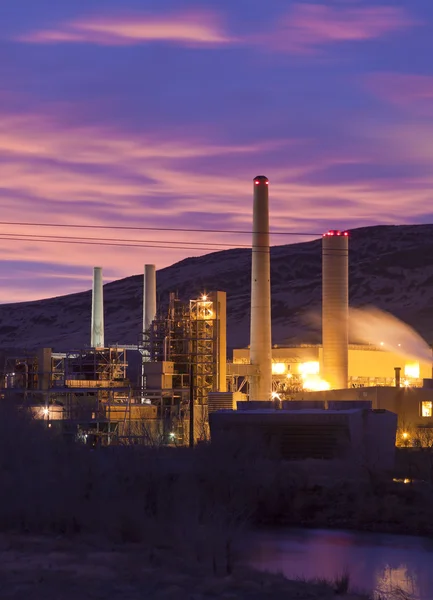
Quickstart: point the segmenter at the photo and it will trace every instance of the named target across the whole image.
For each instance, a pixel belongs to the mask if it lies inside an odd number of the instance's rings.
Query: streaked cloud
[[[44,43],[76,42],[102,45],[130,45],[154,42],[169,42],[182,45],[192,46],[221,45],[229,43],[231,39],[224,31],[218,15],[214,12],[199,11],[195,12],[190,11],[183,13],[159,16],[148,14],[140,14],[114,17],[104,16],[63,24],[56,28],[37,31],[19,36],[18,41],[34,43]]]
[[[433,115],[433,75],[425,75],[402,73],[394,73],[386,72],[384,73],[377,73],[366,76],[364,81],[368,90],[384,101],[419,114]]]
[[[43,290],[34,281],[32,297],[42,297],[57,284],[65,291],[77,289],[83,278],[61,276],[64,266],[84,275],[96,262],[104,267],[107,280],[140,272],[144,262],[155,262],[160,268],[185,257],[250,243],[249,236],[162,231],[158,232],[76,230],[70,224],[145,226],[167,228],[173,227],[251,230],[251,178],[264,168],[271,181],[271,222],[278,230],[319,232],[343,221],[348,227],[370,222],[372,213],[376,223],[389,223],[390,213],[404,221],[405,209],[410,202],[412,220],[423,216],[433,176],[375,176],[374,172],[380,159],[360,137],[357,150],[318,150],[314,140],[262,140],[258,143],[223,143],[200,137],[190,128],[188,137],[179,132],[170,138],[166,131],[129,134],[115,127],[75,126],[42,114],[15,115],[0,115],[0,167],[2,220],[65,224],[65,228],[50,227],[0,226],[0,259],[25,264],[47,264],[55,260],[60,278],[45,277]],[[80,243],[65,244],[24,238],[28,233],[69,238],[78,236],[123,240],[131,246],[84,245]],[[299,145],[309,145],[311,156],[299,157]],[[287,243],[300,238],[274,238],[273,243]],[[11,286],[9,299],[25,297],[22,290],[15,296]],[[12,233],[21,239],[8,241],[3,235]],[[366,175],[359,175],[359,167],[365,165]],[[140,240],[149,247],[133,247]],[[195,166],[205,158],[208,166]],[[203,246],[207,243],[216,244],[207,250]]]
[[[273,33],[265,35],[262,42],[274,50],[300,54],[311,54],[316,53],[330,44],[371,40],[402,30],[413,24],[413,20],[401,8],[385,6],[363,7],[345,5],[333,6],[322,4],[296,3],[281,20]]]
[[[18,41],[33,43],[85,43],[101,45],[131,45],[155,42],[166,42],[190,46],[218,46],[236,43],[240,45],[266,47],[271,50],[303,54],[316,53],[329,44],[375,39],[406,28],[413,25],[413,21],[401,8],[382,6],[371,7],[339,6],[334,7],[324,4],[295,3],[286,14],[280,17],[276,28],[272,29],[266,25],[268,31],[263,34],[259,31],[246,35],[234,37],[226,32],[219,14],[214,11],[189,11],[172,15],[158,16],[150,14],[141,14],[113,17],[107,16],[93,17],[62,24],[55,28],[36,31],[19,36]]]
[[[250,243],[250,235],[201,232],[169,232],[166,228],[251,230],[252,177],[263,173],[271,179],[271,227],[289,232],[314,232],[376,224],[430,221],[433,189],[430,94],[433,6],[430,0],[397,3],[386,0],[313,0],[268,3],[265,12],[259,0],[210,0],[193,4],[166,0],[94,0],[90,3],[17,0],[4,9],[0,23],[1,54],[0,61],[0,199],[3,221],[59,224],[67,227],[0,226],[0,301],[42,297],[90,287],[93,264],[100,264],[107,281],[141,272],[144,263],[155,263],[160,268],[189,256],[206,254],[205,242],[221,248]],[[131,246],[71,243],[28,238],[28,234],[124,239]],[[73,229],[70,224],[160,227],[160,231]],[[305,239],[288,235],[273,238],[273,243],[288,243]],[[406,75],[393,75],[396,68],[405,68]]]

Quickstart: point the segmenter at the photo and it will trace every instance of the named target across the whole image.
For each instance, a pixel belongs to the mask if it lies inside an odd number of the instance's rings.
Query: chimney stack
[[[271,298],[270,275],[269,218],[269,179],[264,176],[256,176],[253,182],[253,222],[252,255],[251,311],[250,344],[250,361],[252,365],[257,365],[259,369],[259,377],[251,377],[250,390],[250,400],[270,400],[272,395],[272,353],[271,330]]]
[[[394,368],[395,372],[395,387],[401,387],[401,367],[396,367]]]
[[[146,332],[155,318],[156,314],[156,274],[155,265],[146,264],[144,267],[144,276],[143,299],[143,332]]]
[[[329,383],[331,389],[346,389],[348,384],[348,314],[349,310],[348,291],[348,231],[343,232],[331,230],[322,237],[322,326],[323,366],[322,378]]]
[[[93,278],[92,301],[91,335],[91,348],[104,348],[104,315],[103,292],[103,288],[102,267],[94,267]]]

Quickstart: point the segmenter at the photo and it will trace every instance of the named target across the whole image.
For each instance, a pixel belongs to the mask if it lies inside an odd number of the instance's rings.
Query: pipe
[[[323,371],[322,378],[329,383],[331,389],[346,389],[348,384],[348,314],[349,310],[348,291],[348,232],[343,232],[331,230],[322,237],[322,319]]]
[[[271,301],[270,268],[269,227],[269,179],[264,176],[256,176],[253,182],[253,221],[251,299],[250,348],[250,364],[259,366],[259,377],[251,377],[250,388],[250,400],[270,400],[272,393],[272,353],[271,330]]]
[[[93,278],[92,301],[91,333],[91,348],[104,348],[104,315],[103,292],[103,286],[102,267],[94,267]]]
[[[395,374],[395,387],[401,387],[401,367],[396,367],[394,368]]]
[[[148,330],[156,316],[156,274],[155,265],[146,264],[144,267],[143,294],[143,333]]]

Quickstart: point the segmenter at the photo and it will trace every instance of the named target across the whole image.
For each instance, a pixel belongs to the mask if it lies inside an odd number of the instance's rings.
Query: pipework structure
[[[252,377],[250,381],[250,400],[270,400],[272,393],[272,353],[271,330],[271,301],[270,268],[269,215],[269,179],[264,176],[256,176],[253,181],[253,222],[252,255],[251,304],[250,345],[250,364],[257,366],[259,370],[259,377]]]
[[[348,326],[349,308],[348,285],[348,249],[349,235],[347,231],[342,232],[335,230],[331,230],[323,235],[322,242],[322,337],[323,353],[322,378],[329,383],[331,389],[346,389],[348,384]]]
[[[103,292],[103,284],[102,267],[94,267],[93,276],[92,301],[91,324],[91,340],[90,344],[92,348],[104,348],[104,315]]]

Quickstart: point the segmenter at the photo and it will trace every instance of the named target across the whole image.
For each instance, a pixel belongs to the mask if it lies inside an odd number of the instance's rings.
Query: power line
[[[251,235],[254,231],[219,229],[200,229],[180,228],[128,226],[102,225],[67,224],[43,223],[14,222],[0,221],[0,225],[11,225],[20,226],[43,227],[76,228],[97,229],[130,230],[155,231],[173,231],[184,232],[207,233],[247,234]],[[271,231],[270,235],[310,236],[315,237],[321,237],[323,233],[300,232],[278,231]]]
[[[17,237],[10,234],[0,234],[0,240],[42,243],[59,243],[83,245],[94,245],[101,246],[124,247],[149,248],[167,249],[188,250],[221,251],[221,248],[206,247],[194,246],[196,247],[182,246],[170,246],[169,244],[161,245],[149,244],[145,242],[139,243],[114,243],[95,241],[83,240],[61,239],[41,239],[36,236],[29,238]],[[253,250],[249,247],[253,252],[267,252],[267,250]],[[249,248],[241,248],[241,250],[246,250]],[[236,246],[231,249],[236,249]]]
[[[31,240],[35,238],[44,238],[56,240],[86,240],[106,242],[144,243],[167,244],[177,244],[199,246],[220,246],[230,248],[234,248],[233,244],[213,242],[197,242],[174,240],[156,240],[152,239],[146,240],[118,238],[107,238],[75,236],[64,236],[46,235],[30,234],[10,233],[0,232],[0,236],[11,236],[11,239],[18,237]],[[251,248],[251,244],[236,244],[237,247]],[[184,246],[179,246],[180,250]]]

